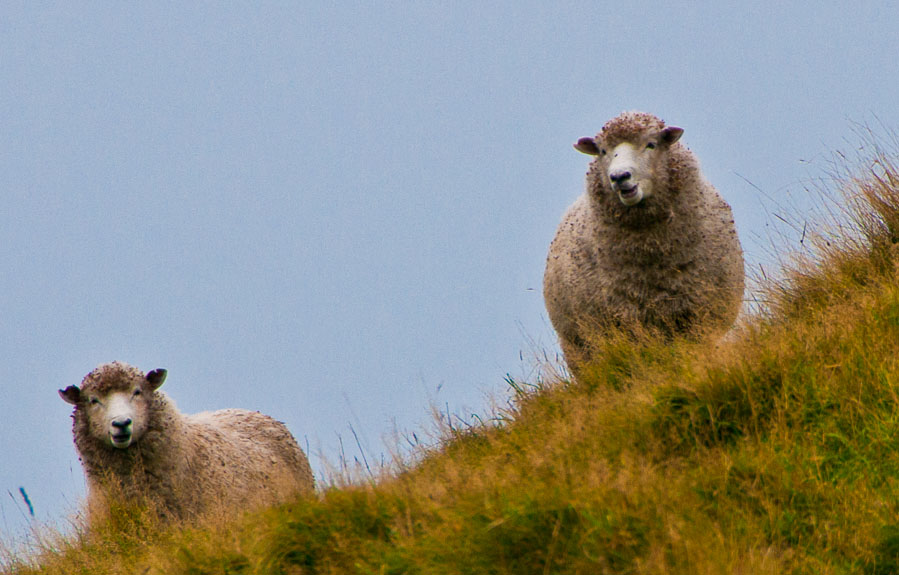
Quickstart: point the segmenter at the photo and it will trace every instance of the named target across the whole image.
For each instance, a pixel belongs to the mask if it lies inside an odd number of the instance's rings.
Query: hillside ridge
[[[835,183],[835,218],[802,240],[812,247],[763,288],[760,308],[724,342],[712,345],[680,340],[667,343],[648,334],[638,341],[613,335],[596,341],[597,353],[577,383],[553,376],[551,364],[534,382],[509,381],[512,400],[490,418],[444,429],[441,440],[375,477],[336,482],[316,496],[232,520],[216,519],[201,527],[160,529],[150,514],[125,503],[89,536],[40,534],[31,556],[7,552],[0,565],[15,575],[70,573],[262,574],[363,573],[402,574],[521,573],[861,573],[877,575],[899,572],[899,299],[899,171],[889,156],[876,147],[867,169]]]

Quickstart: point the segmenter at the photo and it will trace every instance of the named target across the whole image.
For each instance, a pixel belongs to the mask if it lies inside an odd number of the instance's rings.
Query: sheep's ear
[[[599,150],[594,138],[588,137],[581,138],[573,145],[575,149],[585,154],[594,155],[594,156],[599,154]]]
[[[682,135],[684,131],[682,128],[672,126],[668,126],[660,132],[660,139],[664,144],[669,145],[673,144],[679,140]]]
[[[69,386],[63,390],[57,390],[61,398],[68,403],[73,405],[77,405],[80,399],[80,389],[75,386]]]
[[[150,371],[146,376],[146,379],[150,385],[151,389],[155,391],[157,389],[162,386],[166,378],[167,374],[167,370],[161,368]]]

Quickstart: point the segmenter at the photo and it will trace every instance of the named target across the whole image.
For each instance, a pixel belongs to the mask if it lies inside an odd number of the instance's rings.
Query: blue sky
[[[318,474],[337,461],[340,436],[350,457],[358,455],[352,429],[371,460],[391,451],[393,430],[418,432],[432,421],[430,405],[468,417],[505,398],[504,375],[527,376],[535,353],[557,349],[540,294],[546,251],[565,208],[581,193],[588,159],[570,146],[625,109],[649,111],[686,130],[682,141],[698,154],[707,177],[733,207],[748,266],[772,265],[767,235],[787,197],[800,217],[816,202],[805,187],[826,174],[833,152],[857,148],[856,122],[899,127],[898,7],[876,4],[737,2],[439,3],[44,3],[19,2],[0,8],[0,200],[5,225],[0,226],[0,382],[0,533],[17,534],[25,524],[17,488],[27,489],[39,520],[61,521],[84,496],[84,483],[71,439],[70,409],[55,390],[77,382],[99,363],[120,359],[145,369],[169,368],[165,389],[186,413],[234,406],[260,410],[286,422],[310,454]]]

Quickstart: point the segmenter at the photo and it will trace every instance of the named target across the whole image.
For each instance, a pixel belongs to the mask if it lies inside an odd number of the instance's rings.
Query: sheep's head
[[[115,362],[102,365],[90,373],[83,379],[81,387],[71,386],[58,391],[62,399],[75,406],[76,426],[81,420],[92,438],[118,449],[125,449],[140,439],[146,428],[148,412],[152,394],[164,383],[167,373],[165,369],[156,369],[145,375],[138,369],[123,363]]]
[[[608,186],[617,196],[621,203],[628,207],[636,205],[653,195],[655,184],[665,177],[667,166],[667,149],[681,138],[683,130],[677,127],[667,126],[661,120],[649,114],[631,112],[623,114],[609,121],[595,138],[588,137],[579,139],[573,147],[586,154],[596,156],[599,164],[600,172],[607,181]]]

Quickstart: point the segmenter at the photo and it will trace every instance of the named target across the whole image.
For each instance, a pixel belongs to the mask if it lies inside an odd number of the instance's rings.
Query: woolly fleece
[[[730,207],[701,173],[697,158],[678,141],[658,152],[653,169],[653,195],[635,206],[625,206],[613,191],[599,155],[591,163],[586,179],[586,190],[566,212],[549,251],[544,278],[544,298],[551,322],[558,333],[568,366],[575,370],[584,359],[590,337],[610,327],[623,328],[637,324],[670,336],[679,333],[708,334],[725,331],[733,324],[741,307],[744,284],[743,256]],[[623,141],[643,145],[666,127],[664,122],[651,114],[627,112],[609,121],[595,138],[597,148],[610,150]]]
[[[209,512],[238,509],[281,502],[298,493],[311,492],[314,488],[314,479],[307,458],[283,424],[261,413],[235,409],[186,415],[180,413],[165,393],[156,390],[139,369],[123,363],[114,362],[100,366],[83,378],[79,400],[72,415],[74,439],[88,481],[90,510],[95,503],[104,506],[102,499],[108,486],[113,485],[127,498],[149,497],[163,518],[190,519]],[[101,396],[114,391],[130,391],[136,385],[141,387],[145,403],[146,426],[142,436],[126,449],[113,448],[105,438],[105,425],[91,426],[87,405],[89,395]],[[68,394],[73,386],[61,393]]]

